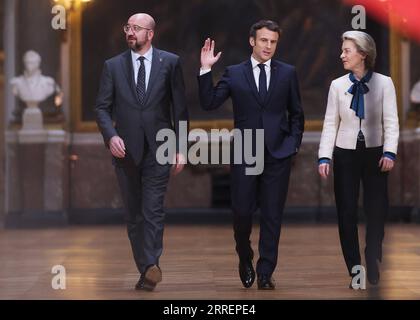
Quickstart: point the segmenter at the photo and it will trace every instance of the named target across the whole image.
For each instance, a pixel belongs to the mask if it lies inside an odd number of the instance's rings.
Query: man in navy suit
[[[234,234],[239,261],[239,275],[245,288],[251,287],[255,279],[255,271],[253,265],[253,252],[250,241],[252,226],[252,215],[259,206],[261,213],[259,247],[259,259],[256,266],[258,289],[271,290],[276,287],[272,275],[277,264],[279,242],[283,210],[287,194],[291,165],[291,157],[297,153],[301,143],[304,126],[304,119],[295,67],[273,59],[281,32],[277,23],[267,20],[262,20],[253,25],[250,30],[249,42],[252,48],[252,55],[248,60],[239,64],[227,67],[222,79],[213,87],[211,68],[220,59],[221,52],[214,56],[215,42],[210,39],[206,40],[201,51],[201,67],[198,79],[201,107],[206,110],[216,109],[231,96],[233,107],[235,129],[252,129],[254,133],[258,129],[264,129],[264,171],[259,175],[246,175],[246,164],[231,164],[231,186],[232,206],[234,214]],[[254,138],[253,144],[258,143]]]

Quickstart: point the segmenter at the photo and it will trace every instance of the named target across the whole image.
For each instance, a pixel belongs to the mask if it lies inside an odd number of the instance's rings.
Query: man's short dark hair
[[[253,37],[255,40],[257,31],[263,28],[266,28],[271,31],[276,32],[279,34],[279,38],[281,35],[282,31],[277,23],[273,21],[269,20],[261,20],[251,26],[250,31],[250,37]]]

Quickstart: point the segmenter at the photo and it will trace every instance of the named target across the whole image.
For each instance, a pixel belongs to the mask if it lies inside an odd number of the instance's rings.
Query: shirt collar
[[[146,60],[151,62],[152,61],[153,51],[153,47],[152,47],[143,55],[145,59]],[[137,60],[141,55],[131,50],[131,53],[133,62],[136,62]]]
[[[261,64],[252,56],[251,57],[251,61],[252,67],[253,69],[257,67],[259,65],[257,64]],[[269,68],[271,67],[271,59],[267,61],[264,64]]]

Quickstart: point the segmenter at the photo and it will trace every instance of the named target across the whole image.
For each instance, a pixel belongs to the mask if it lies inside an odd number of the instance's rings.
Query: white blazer
[[[383,152],[391,152],[397,154],[397,150],[399,135],[399,124],[395,88],[391,78],[381,74],[374,72],[370,81],[366,84],[370,91],[364,95],[364,105],[365,117],[361,122],[361,129],[365,137],[366,148],[383,146]],[[347,91],[353,84],[349,78],[348,74],[332,81],[329,92],[327,106],[318,154],[318,158],[327,158],[332,159],[333,151],[335,146],[346,149],[356,150],[358,132],[360,129],[360,119],[350,107],[353,95]]]

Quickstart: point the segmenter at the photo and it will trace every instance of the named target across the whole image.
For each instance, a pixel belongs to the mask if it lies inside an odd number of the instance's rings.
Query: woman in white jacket
[[[368,280],[371,284],[377,284],[380,278],[379,263],[382,259],[382,243],[384,235],[384,225],[388,208],[388,195],[387,182],[388,172],[393,169],[396,158],[399,134],[398,116],[395,89],[391,78],[373,71],[376,55],[376,46],[371,36],[361,31],[347,31],[342,36],[342,53],[340,57],[344,67],[349,73],[332,81],[330,88],[318,156],[319,160],[318,170],[321,177],[327,178],[330,171],[330,163],[334,156],[334,187],[341,246],[349,274],[353,277],[352,268],[361,264],[358,235],[357,214],[360,181],[363,187],[363,203],[366,220],[366,240],[365,257]]]

